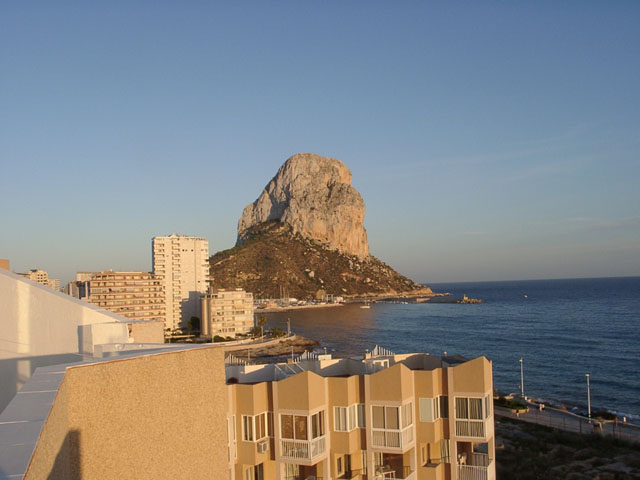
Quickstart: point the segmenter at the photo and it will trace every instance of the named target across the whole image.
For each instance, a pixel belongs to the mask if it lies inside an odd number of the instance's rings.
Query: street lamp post
[[[520,383],[521,395],[524,399],[524,384],[523,365],[523,358],[520,358],[519,363],[520,361],[521,373],[521,381]]]
[[[588,402],[588,415],[590,421],[591,419],[591,409],[590,390],[590,375],[588,372],[586,375],[587,384]]]

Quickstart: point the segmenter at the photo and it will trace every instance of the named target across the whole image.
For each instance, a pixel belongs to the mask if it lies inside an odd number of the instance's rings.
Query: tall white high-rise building
[[[157,236],[152,239],[152,254],[153,272],[163,285],[166,302],[165,326],[169,329],[184,328],[192,316],[202,318],[201,309],[201,296],[208,291],[209,265],[209,254],[208,241],[203,238],[172,234],[168,236]]]

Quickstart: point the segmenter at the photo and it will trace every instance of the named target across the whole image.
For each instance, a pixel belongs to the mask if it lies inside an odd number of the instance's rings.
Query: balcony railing
[[[469,464],[458,464],[458,480],[495,480],[495,477],[493,465],[493,461],[487,454],[473,453],[469,459]]]
[[[325,452],[325,436],[308,441],[304,440],[281,439],[281,455],[283,458],[295,460],[311,460],[321,455]]]
[[[397,449],[401,449],[410,444],[413,440],[413,431],[412,424],[402,430],[372,429],[372,445],[375,447],[380,447]]]
[[[465,437],[484,438],[486,430],[485,427],[485,420],[456,420],[456,436],[461,437]]]
[[[391,469],[378,468],[374,476],[374,480],[415,480],[416,478],[415,472],[411,470],[411,466],[402,466],[402,471]]]

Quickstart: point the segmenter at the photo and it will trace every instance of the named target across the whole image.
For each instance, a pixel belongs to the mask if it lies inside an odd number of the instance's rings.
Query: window
[[[420,410],[419,413],[421,422],[431,422],[441,418],[448,418],[448,396],[438,396],[434,398],[419,398],[419,406]]]
[[[337,458],[337,472],[338,474],[342,474],[343,472],[342,457],[340,456],[338,457]]]
[[[351,431],[356,428],[357,420],[356,418],[357,414],[357,408],[356,404],[346,407],[334,407],[334,431],[345,432]]]
[[[429,445],[427,444],[421,444],[420,448],[421,454],[421,463],[423,466],[428,464],[429,462],[429,454],[428,456]]]
[[[258,441],[268,436],[272,436],[272,419],[270,423],[268,418],[272,418],[272,412],[264,412],[254,416],[243,415],[242,417],[243,441]]]
[[[357,404],[357,424],[358,428],[366,428],[366,418],[365,414],[366,410],[365,408],[365,404]]]
[[[413,415],[412,402],[409,402],[401,407],[402,417],[402,427],[403,429],[413,424]]]
[[[419,413],[421,422],[430,422],[435,421],[438,417],[437,405],[438,406],[437,398],[419,398]]]
[[[448,439],[441,439],[440,441],[441,457],[441,461],[445,463],[450,463],[450,440]]]
[[[316,438],[324,436],[325,432],[324,427],[324,411],[321,411],[311,416],[312,434],[312,438]]]
[[[374,428],[385,429],[398,429],[399,424],[398,417],[398,407],[391,407],[373,406],[373,423]]]
[[[448,411],[448,396],[446,395],[441,395],[443,396],[439,396],[440,404],[440,418],[446,419],[449,418]]]
[[[253,428],[253,416],[249,416],[243,415],[242,417],[243,439],[245,441],[254,441]]]
[[[390,406],[372,406],[373,428],[380,429],[400,430],[400,407]],[[403,427],[412,424],[412,415],[410,408],[411,403],[402,406],[402,415]]]
[[[366,450],[362,450],[361,452],[362,458],[362,474],[365,475],[367,474],[367,454]]]
[[[347,407],[334,407],[334,431],[347,431]]]
[[[478,398],[456,397],[456,418],[460,419],[477,420],[482,420],[488,417],[488,413],[490,408],[486,405],[488,397],[482,398]],[[486,404],[483,406],[483,401]]]
[[[263,464],[261,463],[254,467],[254,480],[264,480],[264,475]]]
[[[281,414],[281,437],[284,439],[309,440],[309,433],[311,434],[311,439],[323,436],[325,435],[324,418],[324,411],[320,411],[310,417],[298,415],[285,414]],[[310,424],[311,433],[309,431],[308,420]]]
[[[267,412],[267,420],[268,434],[269,438],[274,436],[274,431],[273,412]]]

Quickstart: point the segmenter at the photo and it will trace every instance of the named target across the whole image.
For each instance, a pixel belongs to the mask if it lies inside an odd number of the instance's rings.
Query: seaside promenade
[[[496,417],[506,417],[530,423],[536,424],[574,433],[585,434],[595,433],[596,434],[612,436],[619,439],[640,443],[640,426],[618,421],[590,419],[582,416],[551,407],[545,406],[543,410],[540,410],[538,405],[531,403],[528,413],[515,413],[511,410],[507,408],[495,406],[494,411]]]

